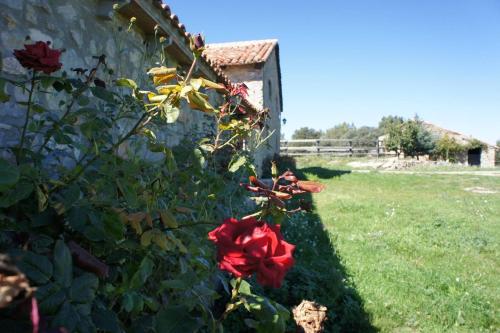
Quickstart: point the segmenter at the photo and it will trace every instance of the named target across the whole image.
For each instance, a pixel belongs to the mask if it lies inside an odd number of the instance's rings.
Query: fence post
[[[319,157],[320,153],[320,140],[318,140],[320,139],[316,140],[316,146],[317,154]]]
[[[377,155],[377,159],[379,158],[380,150],[379,151],[380,147],[380,142],[378,139],[376,142]]]
[[[349,156],[352,157],[353,155],[353,145],[351,139],[349,142]]]

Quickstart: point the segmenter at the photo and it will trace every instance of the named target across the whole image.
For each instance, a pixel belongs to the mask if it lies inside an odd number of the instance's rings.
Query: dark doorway
[[[474,148],[476,149],[472,149],[468,150],[468,164],[471,166],[480,166],[481,162],[481,148]]]

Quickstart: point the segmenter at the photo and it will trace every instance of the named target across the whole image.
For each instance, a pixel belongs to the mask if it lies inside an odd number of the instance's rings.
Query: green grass
[[[311,180],[319,180],[327,185],[327,190],[313,197],[318,216],[309,217],[307,222],[287,227],[285,231],[298,244],[298,266],[321,272],[323,281],[315,281],[314,285],[323,289],[309,296],[332,306],[330,331],[363,331],[371,329],[389,332],[499,332],[500,326],[500,177],[465,175],[354,173],[338,172],[347,168],[324,160],[298,159],[298,171]],[[481,194],[464,191],[469,187],[483,187],[498,192],[494,194]],[[354,322],[345,322],[342,316],[351,316],[353,321],[368,319],[373,327],[359,326]],[[346,309],[346,296],[356,303],[354,309]],[[328,263],[335,267],[329,272]]]

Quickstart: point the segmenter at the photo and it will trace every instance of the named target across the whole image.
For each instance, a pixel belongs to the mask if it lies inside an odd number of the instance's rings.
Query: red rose
[[[51,49],[48,43],[39,41],[34,44],[30,45],[25,45],[25,49],[19,50],[14,50],[14,55],[23,67],[37,71],[41,71],[47,74],[49,74],[58,70],[63,66],[59,61],[59,59],[61,54],[60,50]]]
[[[208,236],[217,246],[217,257],[219,264],[219,268],[230,272],[237,277],[247,277],[257,272],[257,280],[261,285],[279,288],[286,273],[295,264],[292,255],[295,246],[284,241],[279,225],[269,225],[263,221],[257,221],[254,217],[239,221],[232,218],[224,220],[224,223],[209,233]]]

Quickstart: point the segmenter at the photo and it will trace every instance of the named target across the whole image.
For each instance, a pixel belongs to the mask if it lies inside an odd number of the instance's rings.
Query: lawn
[[[285,232],[298,244],[297,265],[322,271],[324,281],[315,281],[323,290],[309,295],[333,308],[329,315],[334,323],[328,326],[331,331],[430,332],[499,332],[500,325],[500,177],[468,175],[408,174],[369,172],[352,172],[347,168],[324,159],[297,159],[297,172],[311,180],[319,180],[327,185],[327,190],[313,197],[317,214],[309,217],[307,221],[286,227]],[[466,188],[481,187],[495,193],[472,193]],[[364,317],[370,324],[357,326]],[[324,268],[325,261],[335,268]],[[328,278],[325,272],[332,275]]]

